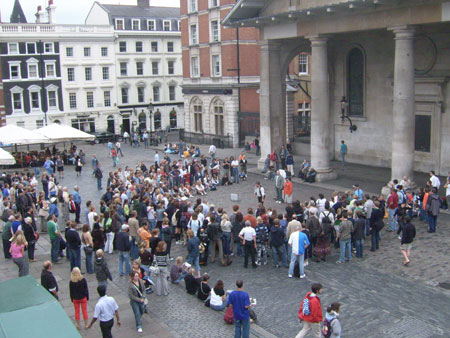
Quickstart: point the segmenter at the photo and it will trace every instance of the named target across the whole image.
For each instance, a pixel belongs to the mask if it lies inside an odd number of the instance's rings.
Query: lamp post
[[[153,106],[152,102],[150,102],[147,108],[149,110],[150,126],[150,134],[149,132],[150,136],[150,145],[152,141],[152,119],[154,106]]]
[[[348,120],[350,124],[349,129],[351,133],[357,130],[357,126],[355,125],[353,125],[353,123],[351,119],[348,115],[348,102],[345,97],[346,96],[342,96],[342,98],[340,102],[341,104],[341,120],[343,124],[346,121],[344,120]]]

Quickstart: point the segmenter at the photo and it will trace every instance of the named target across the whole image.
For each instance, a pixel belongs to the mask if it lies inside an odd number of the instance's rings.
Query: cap
[[[122,232],[124,230],[129,229],[129,225],[127,224],[123,224],[121,227]]]

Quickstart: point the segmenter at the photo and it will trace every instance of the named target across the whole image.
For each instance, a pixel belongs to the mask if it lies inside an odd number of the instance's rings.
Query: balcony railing
[[[86,25],[61,25],[39,24],[0,24],[0,33],[113,33],[114,31],[113,26],[105,25],[94,26]]]

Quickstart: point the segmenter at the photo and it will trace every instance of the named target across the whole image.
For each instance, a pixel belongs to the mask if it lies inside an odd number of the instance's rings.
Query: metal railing
[[[225,135],[227,136],[213,134],[199,133],[188,132],[182,129],[179,130],[180,139],[187,143],[202,144],[210,144],[208,145],[214,144],[218,148],[233,148],[233,137],[229,135]]]

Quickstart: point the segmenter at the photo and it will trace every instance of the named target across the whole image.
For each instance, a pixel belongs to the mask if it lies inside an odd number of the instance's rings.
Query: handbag
[[[142,303],[146,306],[148,303],[148,299],[145,297],[144,297],[142,293],[137,286],[133,283],[132,283],[134,287],[135,287],[138,292],[140,296],[140,298],[144,298],[144,303]]]
[[[87,255],[91,255],[93,252],[93,248],[90,246],[85,246],[85,254]]]
[[[154,260],[152,264],[149,268],[149,271],[154,274],[159,274],[159,268],[158,268],[156,260]]]
[[[38,216],[43,217],[48,217],[48,210],[50,209],[46,208],[40,208],[38,214]]]
[[[228,306],[225,312],[224,317],[224,321],[229,324],[234,324],[234,314],[232,306]]]

